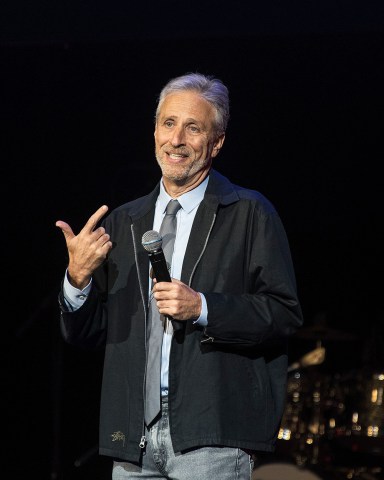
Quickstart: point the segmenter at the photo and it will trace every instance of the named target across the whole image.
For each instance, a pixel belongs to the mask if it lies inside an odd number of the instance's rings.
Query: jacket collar
[[[195,217],[187,247],[186,253],[183,264],[181,279],[185,283],[189,284],[191,280],[191,276],[200,256],[204,250],[204,247],[215,219],[216,212],[219,205],[228,205],[239,200],[239,197],[232,183],[224,176],[212,168],[209,175],[209,180],[203,201],[201,202]],[[153,190],[149,194],[142,198],[132,202],[131,217],[133,221],[132,229],[137,255],[139,272],[144,284],[144,293],[147,297],[148,285],[148,254],[144,249],[141,242],[142,236],[145,232],[152,229],[156,201],[160,190],[160,181]]]
[[[239,200],[239,197],[233,185],[228,178],[224,176],[214,169],[211,169],[209,176],[209,182],[204,197],[204,201],[215,210],[219,204],[226,205],[230,204]],[[150,212],[155,206],[160,190],[160,180],[152,191],[147,195],[135,201],[133,200],[130,214],[133,221],[136,221]]]
[[[203,253],[216,217],[216,213],[219,205],[228,205],[239,200],[239,196],[230,181],[225,177],[212,169],[210,173],[209,181],[203,201],[200,204],[196,214],[190,235],[184,260],[182,270],[181,280],[186,284],[190,285],[192,281],[193,272],[199,261],[200,257]]]
[[[239,200],[239,197],[233,185],[229,180],[229,179],[213,169],[211,169],[209,177],[209,181],[205,196],[204,201],[216,211],[218,204],[227,205],[235,202]]]

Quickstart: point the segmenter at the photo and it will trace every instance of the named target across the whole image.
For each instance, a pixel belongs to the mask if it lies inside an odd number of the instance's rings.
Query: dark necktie
[[[170,322],[165,319],[159,312],[156,304],[156,300],[151,295],[149,306],[149,329],[148,352],[146,378],[146,387],[145,398],[146,402],[145,409],[145,421],[148,426],[151,423],[160,411],[160,377],[161,349],[164,331],[164,328],[171,326]],[[182,207],[177,200],[171,200],[167,206],[165,215],[163,219],[159,233],[162,237],[162,247],[169,270],[171,264],[174,244],[176,233],[176,213]]]

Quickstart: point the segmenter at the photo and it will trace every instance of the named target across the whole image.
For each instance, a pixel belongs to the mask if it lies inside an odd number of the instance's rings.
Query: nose
[[[172,133],[170,141],[173,147],[177,147],[183,145],[185,145],[185,136],[184,129],[181,127],[175,127],[172,132]]]

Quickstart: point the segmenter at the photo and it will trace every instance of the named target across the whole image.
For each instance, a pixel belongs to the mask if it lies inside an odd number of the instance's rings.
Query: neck
[[[172,198],[176,198],[192,190],[202,183],[205,180],[209,173],[209,169],[205,170],[201,170],[193,179],[188,179],[185,181],[181,181],[179,182],[176,180],[164,177],[164,175],[162,179],[164,187],[166,191]]]

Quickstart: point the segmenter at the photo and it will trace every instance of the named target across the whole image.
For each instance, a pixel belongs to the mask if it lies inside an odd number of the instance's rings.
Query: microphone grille
[[[146,232],[145,232],[142,237],[142,244],[145,249],[146,250],[151,253],[161,249],[162,245],[162,238],[160,234],[156,231],[155,230],[151,230]]]

